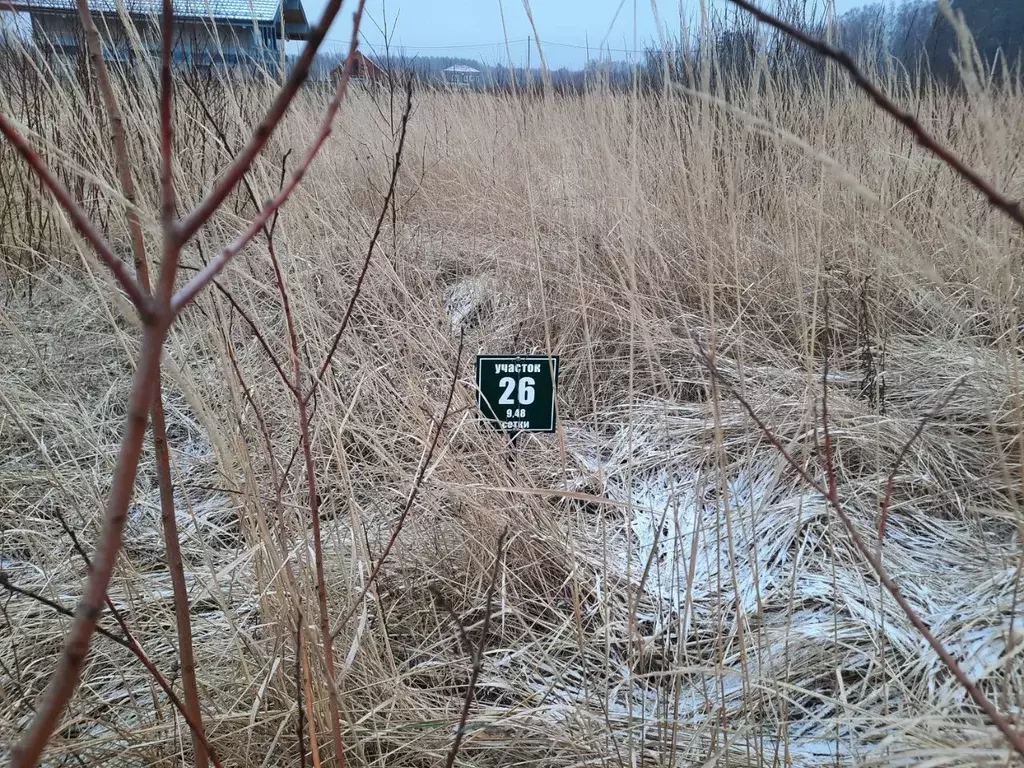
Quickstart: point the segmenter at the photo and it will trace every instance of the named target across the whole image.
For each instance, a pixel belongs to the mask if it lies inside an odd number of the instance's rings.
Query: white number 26
[[[523,377],[518,380],[518,403],[524,405],[528,405],[533,403],[535,398],[535,380],[531,377]],[[514,395],[516,388],[516,379],[509,377],[503,377],[499,382],[499,386],[503,388],[503,392],[499,400],[499,404],[506,405],[515,405],[517,401]]]

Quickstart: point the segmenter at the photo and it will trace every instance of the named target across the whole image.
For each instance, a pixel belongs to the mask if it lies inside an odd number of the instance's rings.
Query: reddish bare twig
[[[493,598],[504,553],[504,545],[507,532],[506,527],[499,536],[495,558],[486,595],[485,612],[482,623],[480,639],[476,647],[471,649],[472,665],[470,678],[453,742],[446,759],[445,768],[453,768],[454,764],[459,752],[475,690],[483,664],[483,660],[493,609]],[[458,618],[448,607],[448,611],[456,622],[462,637],[468,641],[468,636]]]
[[[163,408],[161,382],[157,380],[157,392],[154,398],[151,413],[161,510],[161,523],[172,587],[181,674],[189,714],[197,725],[193,732],[193,746],[195,753],[196,768],[204,768],[207,764],[207,751],[204,747],[202,716],[195,667],[190,609],[182,555],[179,543],[173,487],[170,470],[169,449],[166,433],[165,413]]]
[[[215,279],[210,282],[231,304],[247,323],[277,371],[282,381],[289,390],[293,392],[293,383],[272,351],[263,334],[255,322],[246,312],[230,291]],[[189,89],[222,146],[233,157],[236,153],[223,127],[214,116],[202,95],[189,77],[182,80]],[[243,174],[241,182],[254,208],[258,211],[261,207],[247,174]],[[201,272],[202,268],[182,266],[197,273]],[[276,223],[280,208],[275,213],[272,220]],[[282,176],[277,188],[283,187],[284,177]],[[268,237],[271,231],[264,225],[264,232]],[[285,154],[285,159],[292,152],[290,148]],[[282,174],[285,167],[282,162]],[[204,262],[204,268],[208,265]]]
[[[185,720],[194,736],[208,753],[216,768],[222,767],[213,750],[207,741],[199,723],[192,717],[187,708],[174,691],[170,684],[128,629],[120,613],[111,610],[124,635],[119,636],[97,624],[96,632],[131,652],[144,667]],[[14,584],[5,573],[0,572],[0,585],[9,591],[29,598],[45,605],[61,615],[73,617],[74,613],[63,606],[43,596]],[[109,607],[113,610],[113,605],[108,603]]]
[[[217,768],[223,767],[206,736],[202,722],[198,715],[191,712],[188,705],[180,700],[170,684],[148,656],[131,633],[127,632],[127,628],[119,614],[115,614],[116,619],[126,633],[126,637],[131,651],[143,665],[168,697],[172,704],[183,717],[190,729],[194,744],[197,745],[196,762],[199,763],[198,755],[202,753],[204,760],[208,759]]]
[[[210,217],[234,188],[258,155],[280,122],[297,92],[307,77],[316,53],[341,7],[343,0],[329,0],[324,9],[320,21],[311,31],[309,39],[295,64],[293,71],[284,84],[264,118],[236,158],[196,208],[178,222],[176,229],[180,244],[186,243]],[[338,90],[343,90],[348,79],[358,41],[358,33],[365,0],[360,0],[353,18],[352,36],[344,74]]]
[[[127,510],[133,490],[150,407],[158,391],[160,355],[175,314],[170,305],[181,245],[212,215],[263,146],[309,71],[309,66],[340,5],[340,0],[330,0],[324,16],[304,49],[297,66],[261,126],[221,182],[187,218],[184,227],[173,221],[174,199],[170,151],[172,137],[169,50],[172,0],[164,0],[164,56],[161,75],[161,208],[164,234],[160,276],[155,297],[149,298],[113,254],[108,244],[51,174],[47,166],[6,117],[0,114],[0,129],[70,215],[76,227],[87,237],[130,295],[146,327],[129,400],[127,420],[100,531],[95,558],[60,659],[31,722],[11,751],[13,768],[30,768],[37,765],[47,742],[77,686],[89,645],[102,609],[122,540]],[[354,18],[353,41],[358,38],[358,24],[364,0]]]
[[[388,541],[359,594],[349,609],[339,619],[331,633],[332,637],[336,637],[357,609],[359,605],[377,579],[390,552],[396,543],[419,492],[439,442],[445,424],[452,411],[452,404],[460,370],[465,335],[463,330],[461,334],[451,382],[442,416],[437,420],[433,438],[416,474],[405,503]]]
[[[360,273],[338,330],[335,335],[323,362],[320,367],[308,393],[305,397],[306,401],[312,398],[323,379],[325,373],[331,362],[349,322],[356,302],[359,296],[388,210],[394,197],[407,133],[407,129],[412,107],[412,79],[406,80],[406,101],[401,120],[401,126],[388,189],[369,244]]]
[[[10,580],[9,575],[3,571],[0,571],[0,586],[12,593],[24,596],[49,608],[58,614],[68,617],[74,617],[73,611],[46,597],[31,590],[19,586]],[[131,646],[128,640],[111,632],[98,624],[96,632],[126,649],[131,650]]]
[[[179,699],[169,682],[148,656],[130,629],[121,613],[107,595],[104,601],[123,634],[119,637],[97,624],[96,632],[132,652],[167,696],[169,700],[187,722],[194,737],[204,748],[217,768],[222,767],[206,738],[200,721],[193,718],[185,704]],[[61,605],[42,596],[14,585],[0,571],[0,585],[6,586],[12,591],[17,592],[46,605],[62,615],[74,617],[74,613]],[[88,570],[92,569],[92,562],[74,531],[59,510],[54,511],[62,528],[69,537],[75,550],[79,554]]]
[[[964,382],[964,378],[955,383],[950,391],[933,410],[920,419],[915,430],[909,439],[905,441],[897,455],[887,479],[883,501],[880,510],[878,533],[878,547],[881,548],[885,535],[891,498],[894,489],[896,473],[911,446],[919,439],[927,424],[939,415],[946,407]]]
[[[297,739],[300,761],[300,768],[306,768],[306,753],[303,732],[304,724],[303,683],[301,659],[302,646],[303,618],[301,608],[297,613],[295,659],[295,678],[298,714]]]
[[[167,696],[172,704],[180,713],[194,733],[198,730],[198,724],[190,715],[185,706],[174,693],[170,684],[145,653],[129,628],[120,611],[107,594],[105,601],[108,609],[120,628],[123,635],[118,636],[98,624],[95,632],[121,645],[132,652],[144,666]],[[49,607],[62,615],[73,617],[74,613],[63,606],[41,595],[13,584],[7,575],[0,569],[0,586],[7,586],[11,592],[21,594]],[[92,563],[74,529],[69,525],[65,516],[58,506],[50,511],[71,542],[74,549],[82,560],[88,572],[92,570]],[[203,735],[200,731],[197,736],[213,756],[213,752]],[[30,432],[26,431],[41,451],[44,448]],[[219,765],[214,755],[214,762]]]
[[[777,437],[758,416],[752,407],[727,381],[704,350],[698,345],[699,354],[712,376],[733,396],[775,449],[805,483],[823,496],[839,518],[856,549],[872,569],[883,586],[897,603],[904,614],[972,699],[1006,738],[1017,753],[1024,756],[1024,737],[999,711],[963,670],[905,598],[897,585],[888,574],[880,559],[859,533],[850,517],[838,499],[809,474],[789,452]]]
[[[158,379],[160,355],[167,328],[166,323],[146,325],[140,358],[133,381],[126,426],[100,533],[94,563],[65,643],[65,648],[57,667],[50,679],[34,718],[12,751],[12,768],[32,768],[38,764],[40,756],[78,682],[91,639],[104,604],[106,594],[121,544],[127,508],[132,494],[150,409]]]
[[[338,765],[344,765],[344,755],[340,721],[340,705],[335,676],[333,647],[327,603],[326,583],[319,515],[319,498],[307,414],[306,402],[302,395],[302,365],[298,339],[289,294],[276,252],[272,228],[266,231],[269,253],[283,307],[289,341],[293,376],[292,391],[298,404],[298,425],[307,481],[315,563],[315,570],[321,634],[324,645],[324,663],[327,677],[332,736]],[[284,169],[285,157],[282,162],[282,173]]]
[[[5,115],[0,111],[0,132],[7,138],[65,211],[78,231],[92,246],[102,261],[107,265],[142,317],[146,318],[152,316],[152,303],[139,284],[129,273],[126,266],[113,252],[110,246],[102,234],[89,219],[87,215],[60,183],[39,155]]]
[[[158,306],[163,310],[170,303],[183,241],[179,236],[175,219],[175,192],[173,174],[173,87],[171,68],[174,40],[174,30],[173,25],[174,13],[172,0],[163,0],[161,23],[162,38],[160,72],[160,191],[161,221],[163,232],[163,252],[155,296]]]
[[[161,522],[172,586],[182,680],[188,711],[183,713],[190,722],[196,768],[207,768],[208,760],[195,668],[190,613],[177,527],[161,384],[159,380],[151,411],[152,429],[161,508]],[[110,125],[116,167],[123,193],[127,201],[126,213],[134,256],[137,280],[148,295],[153,296],[142,228],[136,208],[136,196],[121,112],[103,57],[100,36],[86,0],[78,0],[79,16],[85,29],[88,49]],[[162,122],[171,120],[169,97],[161,100]],[[162,172],[169,178],[170,138],[168,134],[164,155],[165,167]],[[163,93],[169,94],[169,66],[161,73]],[[170,25],[165,18],[164,35]],[[107,599],[107,605],[113,611],[113,604]],[[173,185],[169,191],[173,198]]]
[[[301,180],[331,132],[334,119],[346,91],[357,41],[354,35],[344,72],[334,96],[329,104],[316,137],[289,180],[256,216],[246,229],[177,293],[172,300],[172,311],[177,313],[193,299],[209,281],[217,275],[238,252],[245,248],[255,235],[265,228],[267,223],[288,199]],[[355,29],[359,24],[366,0],[361,0],[355,15]]]
[[[864,75],[850,55],[822,40],[805,33],[775,16],[759,8],[747,0],[728,0],[750,13],[760,21],[792,37],[821,55],[835,62],[845,69],[859,88],[863,91],[883,110],[904,126],[914,137],[918,144],[939,158],[957,174],[985,196],[991,206],[1000,210],[1020,226],[1024,228],[1024,211],[1019,201],[1013,200],[1001,193],[949,149],[940,143],[926,131],[915,116],[899,107]]]
[[[89,9],[87,0],[77,0],[79,17],[84,27],[87,46],[110,125],[111,136],[120,186],[127,202],[126,214],[135,262],[136,275],[142,287],[147,293],[151,292],[148,286],[148,269],[142,227],[138,212],[136,195],[121,111],[102,54],[102,47],[99,32]]]
[[[234,310],[243,318],[274,367],[285,386],[294,394],[292,381],[285,372],[282,365],[271,349],[264,335],[254,320],[245,310],[232,293],[215,279],[210,282],[218,292],[228,300]],[[199,268],[188,265],[181,265],[181,270],[199,271]]]

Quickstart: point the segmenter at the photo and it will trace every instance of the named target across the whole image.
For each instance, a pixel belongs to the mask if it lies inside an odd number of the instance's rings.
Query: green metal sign
[[[526,432],[554,432],[556,424],[556,405],[555,398],[559,361],[559,356],[495,356],[477,355],[478,404],[483,419],[490,422],[495,429],[511,433]]]

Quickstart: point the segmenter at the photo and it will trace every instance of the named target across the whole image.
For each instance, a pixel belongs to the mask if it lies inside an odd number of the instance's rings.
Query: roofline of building
[[[234,26],[257,24],[262,27],[279,27],[283,8],[287,0],[282,0],[274,17],[269,19],[248,18],[236,16],[218,16],[211,14],[175,13],[175,20],[204,20]],[[45,15],[68,16],[78,16],[78,9],[71,4],[66,8],[36,5],[32,0],[0,0],[0,11],[9,11]],[[307,40],[311,31],[300,1],[297,6],[302,13],[303,22],[299,23],[286,21],[285,32],[288,39],[298,41]],[[140,12],[125,8],[131,18],[152,18],[156,14],[148,12]],[[93,10],[92,14],[101,17],[117,16],[119,11]]]
[[[78,8],[41,7],[30,2],[7,2],[7,0],[0,0],[0,11],[11,11],[43,15],[71,16],[78,17]],[[206,20],[218,23],[228,23],[236,25],[254,23],[261,25],[279,24],[279,15],[271,19],[259,19],[230,16],[218,16],[207,14],[175,13],[175,20]],[[91,14],[97,17],[108,17],[120,15],[117,10],[110,11],[92,9]],[[126,9],[129,16],[133,18],[151,18],[160,14],[134,11]]]
[[[382,64],[376,59],[367,55],[360,50],[357,49],[354,54],[367,62],[373,67],[381,72],[381,74],[387,74],[388,68]],[[335,71],[339,71],[343,70],[348,60],[348,56],[345,56],[335,67]]]

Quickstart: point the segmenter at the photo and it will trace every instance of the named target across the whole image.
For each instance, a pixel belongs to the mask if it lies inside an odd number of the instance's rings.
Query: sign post
[[[477,355],[477,368],[478,404],[482,418],[498,430],[514,436],[520,432],[554,432],[556,425],[556,394],[559,356],[534,355],[528,356],[499,356]]]

